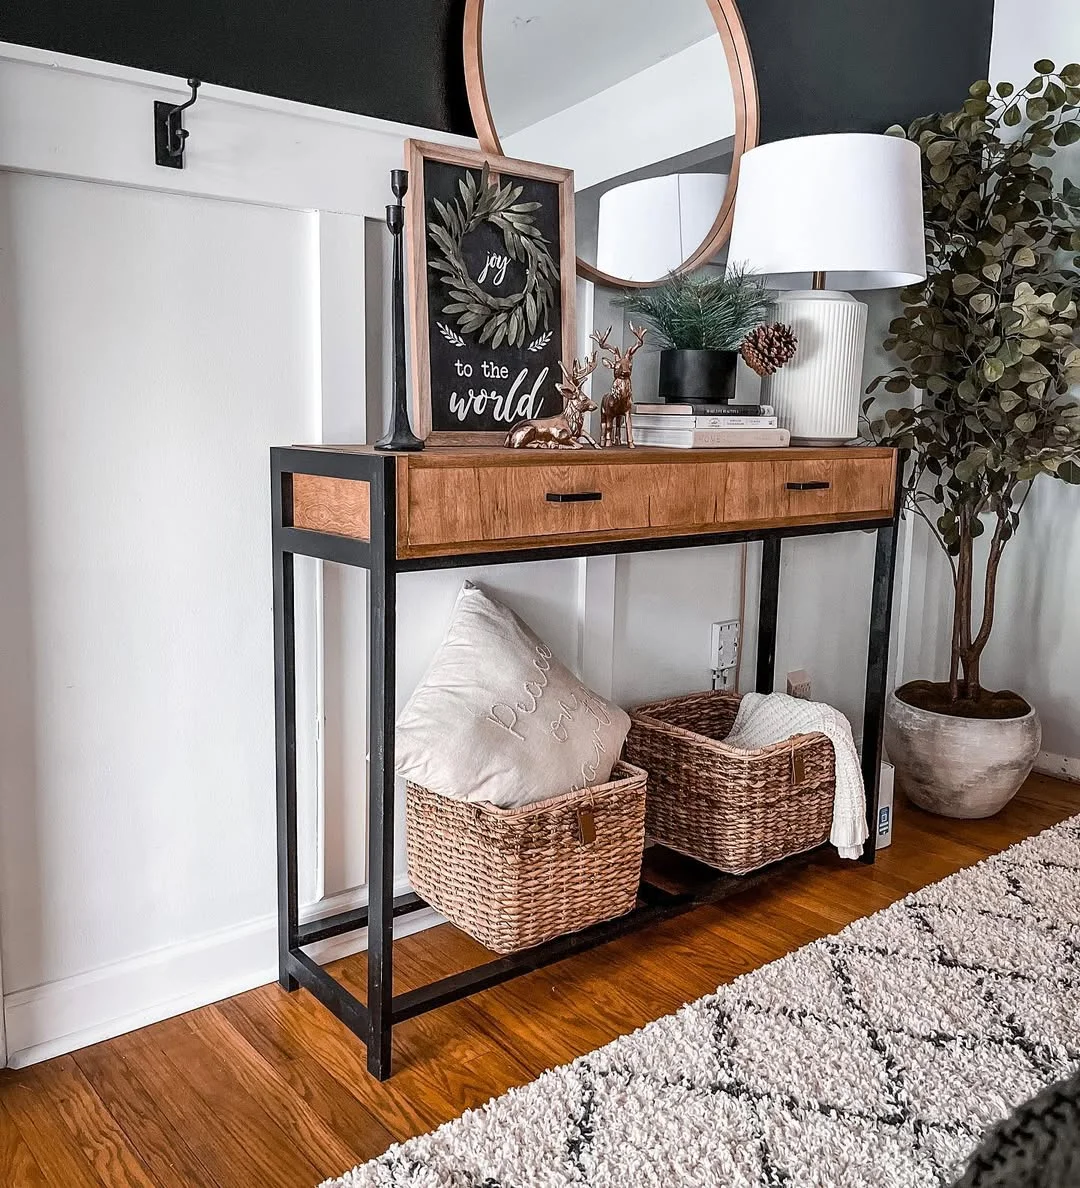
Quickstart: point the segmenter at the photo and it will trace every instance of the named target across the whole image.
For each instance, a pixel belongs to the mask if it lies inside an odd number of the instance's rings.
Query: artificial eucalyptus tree
[[[874,396],[863,403],[872,439],[910,451],[905,480],[906,505],[922,518],[948,557],[955,589],[948,699],[953,712],[979,713],[989,697],[981,683],[980,660],[994,624],[996,584],[1003,551],[1015,532],[1034,481],[1043,476],[1080,484],[1080,404],[1069,392],[1080,379],[1077,302],[1080,292],[1080,188],[1067,179],[1058,184],[1049,163],[1058,149],[1080,142],[1080,63],[1060,69],[1045,59],[1035,64],[1036,76],[1020,90],[1007,83],[975,82],[960,110],[916,119],[909,127],[888,130],[918,143],[922,154],[927,250],[927,280],[902,290],[903,313],[892,322],[884,346],[901,361],[889,375],[879,376],[867,389],[901,393],[918,388],[922,401],[911,407],[883,408]],[[980,575],[973,542],[987,531],[991,535]],[[981,613],[973,618],[975,586],[982,586]]]

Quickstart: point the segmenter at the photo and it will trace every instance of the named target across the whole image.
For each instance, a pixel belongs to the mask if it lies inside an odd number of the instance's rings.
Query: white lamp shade
[[[825,271],[827,288],[840,290],[896,288],[925,279],[926,267],[919,146],[896,136],[842,133],[811,136],[769,143],[752,149],[742,156],[728,257],[729,265],[744,265],[767,276],[776,288],[806,287],[808,274]]]
[[[691,173],[667,175],[625,183],[604,193],[599,202],[597,254],[597,269],[611,275],[635,280],[652,281],[681,266],[700,246],[711,231],[727,190],[728,174]]]

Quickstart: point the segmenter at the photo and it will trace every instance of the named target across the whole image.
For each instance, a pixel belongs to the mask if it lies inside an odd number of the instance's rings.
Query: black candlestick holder
[[[393,404],[390,424],[385,434],[374,445],[375,450],[392,451],[418,451],[424,449],[424,442],[413,433],[410,422],[407,393],[404,297],[404,252],[403,248],[404,210],[402,201],[408,189],[408,170],[398,169],[391,171],[391,187],[397,202],[386,206],[386,221],[393,238],[392,294],[394,366],[392,388]]]

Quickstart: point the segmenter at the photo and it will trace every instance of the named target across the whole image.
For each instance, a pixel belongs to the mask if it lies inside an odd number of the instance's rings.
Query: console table
[[[782,539],[786,537],[869,529],[877,530],[865,691],[862,761],[870,835],[862,860],[873,862],[899,495],[897,454],[880,448],[679,451],[655,449],[558,451],[459,447],[398,454],[378,453],[368,446],[274,448],[271,452],[276,721],[279,979],[288,991],[303,985],[367,1044],[368,1069],[379,1079],[390,1077],[392,1025],[668,916],[744,888],[785,864],[740,879],[718,873],[693,891],[671,891],[644,878],[636,907],[628,914],[401,994],[393,994],[393,919],[428,906],[414,894],[393,895],[396,580],[398,572],[754,541],[763,542],[755,687],[772,691]],[[293,558],[296,554],[364,568],[370,572],[369,667],[368,906],[301,924],[298,911]],[[303,951],[305,945],[366,927],[368,931],[367,1001],[362,1003]]]

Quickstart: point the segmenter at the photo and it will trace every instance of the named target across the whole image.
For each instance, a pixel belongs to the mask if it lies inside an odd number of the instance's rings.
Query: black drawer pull
[[[567,503],[597,501],[602,500],[602,492],[593,491],[591,492],[546,492],[546,501],[560,503]]]
[[[829,481],[819,480],[820,481],[788,482],[785,487],[790,490],[802,491],[815,490],[822,490],[829,489],[831,485]]]

